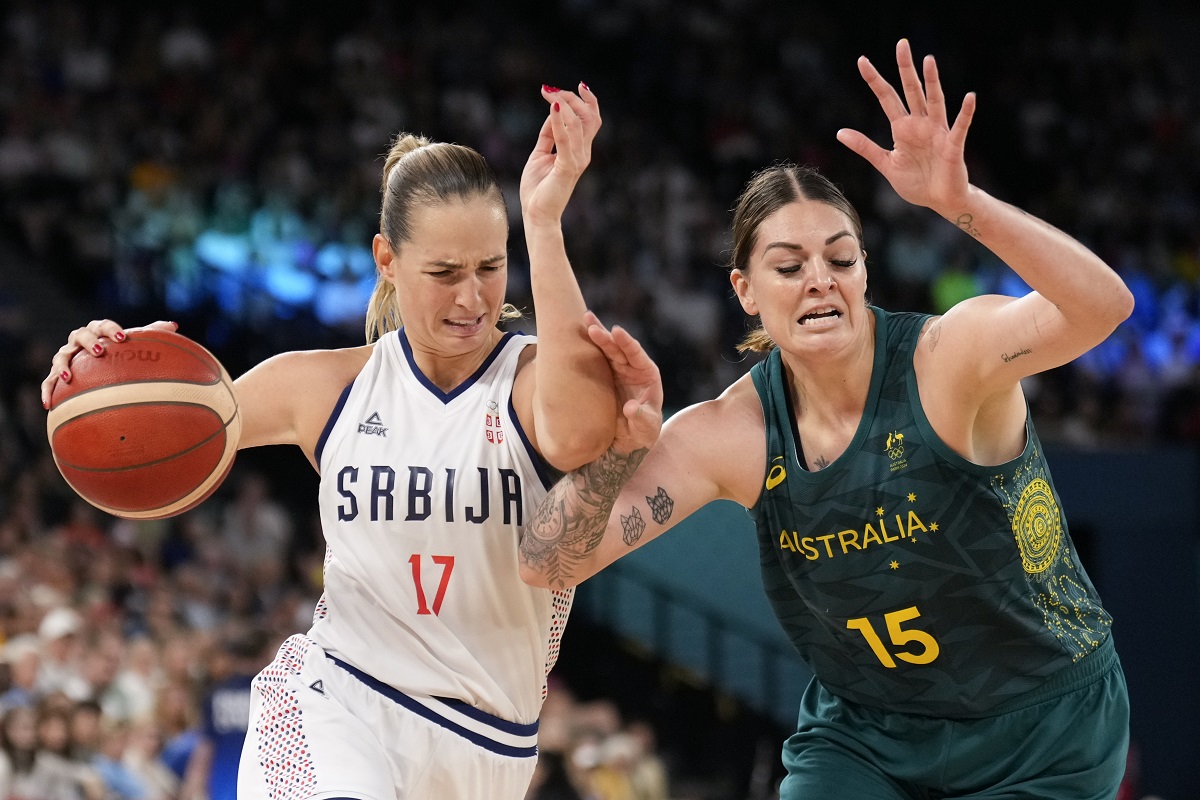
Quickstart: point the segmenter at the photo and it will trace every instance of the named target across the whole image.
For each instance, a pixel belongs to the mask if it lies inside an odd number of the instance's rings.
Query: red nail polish
[[[126,339],[126,335],[121,331],[117,331],[113,336],[114,340],[121,342]]]
[[[553,110],[557,112],[558,111],[560,110],[560,104],[556,101],[553,106]]]
[[[586,83],[581,81],[580,84],[584,90],[591,92],[590,88]]]
[[[65,370],[60,373],[60,378],[65,382],[69,381],[70,376],[68,371]]]
[[[561,90],[557,87],[552,86],[543,84],[543,91],[550,93],[556,93]]]
[[[98,343],[92,346],[92,351],[98,356],[103,353],[103,347]]]
[[[44,408],[44,409],[48,410],[50,406],[49,401],[43,399],[42,404]]]

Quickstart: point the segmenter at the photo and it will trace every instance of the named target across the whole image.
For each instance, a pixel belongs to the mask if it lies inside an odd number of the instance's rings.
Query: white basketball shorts
[[[490,798],[520,800],[524,797],[536,763],[537,722],[525,725],[502,720],[458,700],[410,696],[331,656],[305,635],[294,635],[285,642],[272,662],[254,680],[250,725],[239,768],[238,800],[298,800],[347,797],[368,800],[440,800]]]

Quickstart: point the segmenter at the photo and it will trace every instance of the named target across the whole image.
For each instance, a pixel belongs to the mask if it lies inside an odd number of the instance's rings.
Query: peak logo
[[[374,435],[382,436],[386,438],[388,428],[384,426],[380,417],[377,412],[371,414],[367,420],[359,424],[357,432],[361,434]]]

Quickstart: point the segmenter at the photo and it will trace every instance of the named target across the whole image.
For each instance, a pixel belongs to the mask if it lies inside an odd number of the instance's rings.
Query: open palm
[[[857,130],[843,129],[837,133],[839,141],[866,159],[886,178],[898,195],[910,203],[931,208],[945,216],[955,215],[965,202],[969,188],[964,152],[966,137],[975,109],[974,93],[967,94],[952,127],[948,123],[946,103],[934,58],[926,55],[923,64],[924,86],[914,64],[908,40],[902,40],[897,44],[896,55],[904,97],[903,101],[890,82],[886,81],[866,57],[859,57],[858,66],[861,74],[877,98],[891,125],[893,148],[887,151]]]

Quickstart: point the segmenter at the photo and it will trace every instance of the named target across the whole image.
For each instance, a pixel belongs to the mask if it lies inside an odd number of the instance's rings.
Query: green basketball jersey
[[[995,467],[976,466],[953,452],[934,433],[920,405],[912,357],[926,315],[876,310],[876,343],[871,383],[863,417],[848,449],[827,468],[813,473],[803,468],[779,350],[754,367],[752,376],[764,409],[768,449],[764,490],[750,512],[756,523],[765,591],[786,633],[823,686],[848,700],[891,710],[946,717],[972,717],[991,713],[1042,687],[1048,679],[1096,650],[1108,639],[1111,621],[1072,548],[1058,497],[1031,420],[1026,420],[1027,445],[1019,457]]]

